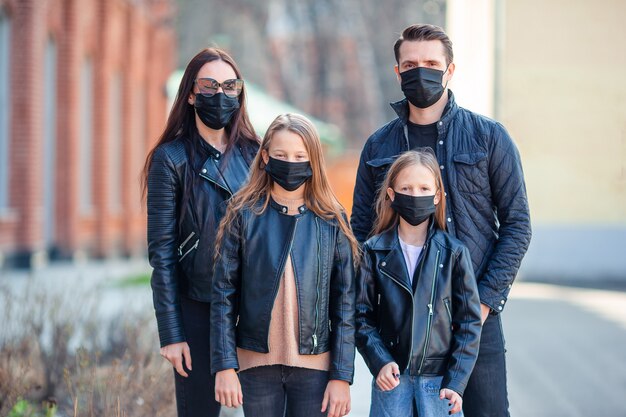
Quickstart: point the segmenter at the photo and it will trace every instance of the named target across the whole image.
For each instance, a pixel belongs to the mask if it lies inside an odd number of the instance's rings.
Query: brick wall
[[[142,205],[139,185],[140,173],[147,150],[151,147],[165,124],[167,105],[164,86],[175,62],[172,0],[0,0],[0,5],[11,20],[10,68],[11,102],[9,151],[10,167],[9,209],[0,213],[0,252],[5,258],[29,265],[41,255],[50,254],[66,257],[82,252],[98,257],[116,254],[137,254],[145,249],[145,211]],[[44,126],[45,94],[50,90],[44,84],[45,50],[50,38],[56,46],[56,112],[53,208],[54,231],[50,242],[46,242],[44,234],[46,215],[44,204],[44,134],[49,126]],[[92,194],[93,211],[83,214],[79,208],[80,145],[81,67],[88,56],[93,64],[92,99]],[[120,121],[122,134],[120,152],[115,155],[111,154],[112,117],[110,104],[114,75],[118,73],[122,88]],[[116,177],[121,183],[121,210],[112,209],[110,183]],[[120,175],[112,175],[111,169],[121,169]]]

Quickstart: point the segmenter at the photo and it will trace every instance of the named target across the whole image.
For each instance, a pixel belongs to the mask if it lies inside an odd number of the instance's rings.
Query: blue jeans
[[[442,376],[431,377],[421,376],[412,376],[404,373],[400,377],[400,385],[389,391],[383,391],[379,388],[374,379],[372,386],[370,417],[409,417],[413,415],[414,405],[419,417],[448,417],[450,408],[448,399],[439,399],[439,393],[441,388]],[[464,416],[461,412],[454,415],[460,417]]]
[[[196,301],[185,297],[181,297],[182,320],[186,338],[191,354],[193,371],[188,370],[183,361],[184,370],[189,374],[187,378],[180,376],[174,369],[175,381],[175,387],[178,417],[218,417],[220,413],[220,404],[215,401],[214,389],[215,377],[211,375],[210,364],[210,348],[209,344],[210,322],[210,303]]]
[[[510,417],[506,378],[505,345],[500,315],[489,315],[482,329],[479,354],[477,361],[463,396],[463,410],[466,417]]]
[[[305,417],[324,416],[328,413],[322,413],[321,410],[324,393],[328,382],[328,372],[316,370],[279,365],[254,367],[238,373],[242,388],[244,413],[246,417],[282,417],[286,415],[292,417]]]

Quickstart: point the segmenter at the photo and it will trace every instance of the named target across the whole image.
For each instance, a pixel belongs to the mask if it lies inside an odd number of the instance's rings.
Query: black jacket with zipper
[[[225,369],[239,369],[236,347],[263,353],[269,353],[268,341],[271,313],[288,254],[291,255],[297,290],[299,354],[319,354],[331,351],[329,378],[353,382],[355,348],[354,341],[355,286],[353,260],[349,242],[335,221],[324,220],[304,206],[299,207],[297,215],[287,215],[287,208],[270,199],[268,207],[260,214],[255,213],[259,208],[240,210],[224,237],[215,271],[211,307],[211,362],[212,374]]]
[[[158,147],[154,153],[148,176],[147,210],[148,214],[148,251],[150,263],[153,268],[151,284],[161,346],[185,341],[180,308],[180,294],[198,301],[209,302],[212,280],[214,248],[217,228],[223,215],[224,203],[246,182],[250,166],[258,150],[258,144],[251,142],[234,146],[223,155],[208,145],[202,144],[210,157],[195,163],[190,160],[182,140],[176,139]],[[183,199],[184,183],[192,181],[191,194]]]
[[[505,128],[498,122],[472,112],[457,105],[453,93],[449,91],[447,104],[441,118],[436,124],[438,133],[436,155],[440,166],[447,197],[446,206],[447,230],[465,244],[469,249],[482,303],[488,306],[496,313],[503,311],[513,282],[531,240],[531,223],[523,172],[519,152]],[[406,99],[391,104],[398,117],[377,130],[367,141],[362,152],[356,178],[351,219],[351,225],[358,241],[363,243],[371,232],[375,218],[374,204],[377,192],[390,166],[398,155],[409,150],[407,123],[409,116],[409,103]]]
[[[480,305],[477,287],[468,250],[456,239],[449,234],[434,227],[431,222],[426,242],[419,259],[414,277],[418,280],[414,293],[399,241],[396,227],[369,239],[364,245],[363,261],[357,275],[357,346],[373,376],[377,377],[381,368],[391,362],[396,362],[401,372],[407,369],[411,375],[443,375],[442,388],[450,388],[462,396],[478,355],[481,327]]]

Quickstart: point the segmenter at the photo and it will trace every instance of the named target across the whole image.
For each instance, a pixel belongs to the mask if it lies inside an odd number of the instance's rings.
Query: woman
[[[213,251],[217,228],[222,217],[224,204],[246,181],[250,165],[259,147],[259,141],[253,130],[246,109],[244,81],[234,60],[225,51],[215,48],[201,50],[190,62],[185,71],[165,129],[153,150],[148,155],[144,170],[144,192],[147,188],[148,230],[148,248],[150,263],[153,268],[151,283],[162,354],[174,367],[178,416],[219,416],[220,406],[209,393],[213,391],[214,381],[210,374],[209,337],[210,297],[213,266]]]

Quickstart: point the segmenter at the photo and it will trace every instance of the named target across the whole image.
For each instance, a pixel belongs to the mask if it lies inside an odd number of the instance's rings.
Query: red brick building
[[[140,193],[140,174],[146,153],[163,128],[167,113],[166,81],[175,64],[174,0],[0,0],[0,258],[10,264],[31,266],[49,257],[130,255],[140,253],[145,249],[145,212]]]

